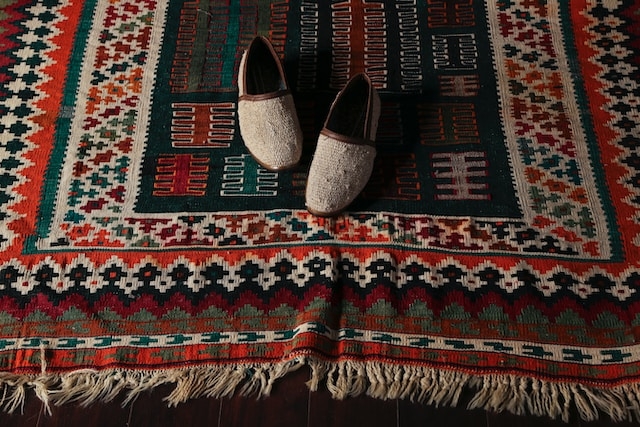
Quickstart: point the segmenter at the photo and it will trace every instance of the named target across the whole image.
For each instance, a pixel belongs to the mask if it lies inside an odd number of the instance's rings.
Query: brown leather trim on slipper
[[[374,88],[372,83],[368,76],[364,75],[363,74],[363,78],[368,82],[368,98],[367,109],[365,119],[365,133],[364,137],[367,139],[375,139],[375,135],[371,135],[371,129],[372,113],[374,106]]]
[[[273,92],[266,93],[260,94],[244,94],[239,96],[237,100],[250,101],[259,101],[277,98],[292,94],[290,90],[286,89],[287,90],[281,90]]]
[[[322,128],[320,134],[324,135],[332,139],[342,142],[350,144],[359,145],[367,145],[375,148],[376,145],[374,140],[360,138],[352,137],[338,133],[326,128]]]

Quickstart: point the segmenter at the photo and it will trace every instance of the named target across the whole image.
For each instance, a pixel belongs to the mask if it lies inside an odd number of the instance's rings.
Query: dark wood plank
[[[487,413],[483,410],[467,410],[466,405],[471,394],[464,391],[458,407],[438,407],[430,405],[403,400],[399,400],[399,427],[423,427],[427,425],[446,426],[483,427],[487,427]]]
[[[275,383],[270,397],[258,399],[251,397],[236,396],[223,399],[219,427],[307,427],[309,398],[309,391],[305,383],[309,377],[309,369],[305,367],[289,374]]]
[[[39,421],[43,416],[43,406],[40,400],[33,395],[29,395],[26,401],[22,411],[19,410],[11,414],[0,413],[0,425],[8,427],[36,427],[39,425]]]
[[[637,423],[628,421],[618,422],[613,422],[608,416],[601,414],[600,419],[593,421],[584,421],[580,419],[575,409],[571,414],[569,421],[566,423],[559,419],[552,419],[548,417],[530,416],[519,416],[507,413],[488,413],[488,421],[489,427],[510,427],[516,425],[519,427],[607,427],[638,427]]]
[[[396,427],[398,423],[398,400],[383,400],[375,399],[362,395],[341,400],[335,400],[321,383],[319,390],[310,394],[309,417],[309,427],[324,427],[328,426],[335,427],[371,426],[382,427]]]
[[[580,427],[638,427],[638,422],[625,421],[619,422],[614,422],[607,416],[602,416],[601,419],[594,421],[583,421],[581,420],[577,422]]]
[[[135,402],[128,426],[138,427],[182,426],[187,427],[217,427],[220,415],[221,403],[220,399],[206,398],[193,399],[170,408],[163,399],[170,394],[173,389],[173,385],[163,385],[150,392],[141,394]]]
[[[488,421],[489,427],[512,427],[516,425],[520,427],[580,427],[581,423],[577,416],[572,416],[568,423],[566,423],[559,419],[553,419],[548,417],[530,416],[520,416],[508,413],[488,413]],[[604,424],[608,426],[612,424]]]
[[[127,426],[131,412],[132,407],[127,407],[123,408],[121,405],[122,399],[115,399],[114,401],[106,403],[95,404],[87,407],[74,403],[65,404],[60,406],[51,406],[51,414],[44,413],[39,417],[38,427],[58,427],[81,426],[105,426],[103,427]]]

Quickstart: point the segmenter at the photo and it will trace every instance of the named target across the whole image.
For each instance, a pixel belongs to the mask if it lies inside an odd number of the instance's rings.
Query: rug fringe
[[[463,372],[442,370],[421,366],[407,366],[350,360],[334,362],[308,357],[301,357],[268,365],[248,364],[190,367],[160,371],[111,370],[101,371],[86,369],[63,374],[41,373],[37,375],[21,375],[0,373],[0,405],[5,412],[22,411],[29,390],[33,390],[50,415],[52,405],[57,406],[72,402],[85,406],[98,402],[109,402],[124,392],[123,407],[133,401],[142,393],[164,384],[173,384],[176,388],[164,399],[170,407],[197,397],[222,398],[236,393],[259,397],[268,396],[277,380],[307,364],[312,371],[307,385],[314,392],[324,385],[334,398],[341,399],[364,394],[377,399],[405,399],[432,406],[458,406],[465,389],[475,393],[467,403],[468,409],[482,409],[493,412],[508,412],[518,415],[544,416],[569,422],[572,409],[585,421],[597,420],[602,412],[615,421],[640,421],[640,384],[630,384],[607,388],[597,388],[576,384],[556,383],[537,379],[495,374],[479,376]]]
[[[412,401],[438,407],[446,406],[457,407],[465,390],[475,393],[467,404],[467,409],[481,409],[493,412],[508,412],[518,415],[532,415],[560,419],[569,423],[573,407],[581,419],[587,421],[597,420],[602,412],[615,421],[640,421],[640,384],[630,384],[607,388],[598,388],[575,384],[558,383],[512,375],[502,375],[496,374],[480,376],[463,372],[443,370],[422,366],[404,366],[369,362],[349,361],[331,362],[316,360],[307,361],[311,369],[311,378],[307,383],[312,391],[317,390],[321,382],[325,379],[327,388],[334,398],[339,399],[362,394],[381,399],[408,399]]]

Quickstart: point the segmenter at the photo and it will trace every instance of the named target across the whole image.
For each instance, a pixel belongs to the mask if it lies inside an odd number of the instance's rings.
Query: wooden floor
[[[494,414],[479,410],[472,410],[428,407],[404,401],[382,401],[364,397],[353,398],[343,401],[333,400],[327,391],[310,392],[304,383],[310,374],[307,369],[301,369],[276,383],[271,397],[259,400],[254,398],[236,397],[218,400],[201,398],[193,400],[172,409],[167,408],[161,399],[171,391],[171,386],[162,387],[139,397],[134,403],[122,409],[119,401],[82,408],[72,404],[60,407],[54,407],[52,415],[44,414],[40,403],[34,396],[26,402],[23,414],[0,414],[0,426],[5,427],[116,427],[163,427],[167,426],[192,427],[231,427],[235,426],[260,427],[388,427],[425,427],[429,426],[464,427],[532,427],[536,426],[555,427],[588,427],[605,426],[628,427],[636,424],[624,422],[616,423],[606,420],[583,422],[576,418],[568,424],[542,417],[519,417],[508,414]]]

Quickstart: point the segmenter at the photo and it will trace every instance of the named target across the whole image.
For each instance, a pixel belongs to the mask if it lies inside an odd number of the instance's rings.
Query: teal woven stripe
[[[269,30],[271,26],[271,7],[272,1],[264,1],[258,3],[258,12],[257,33],[263,35],[267,37],[269,36]]]
[[[63,110],[58,118],[54,144],[48,169],[46,170],[41,202],[40,216],[37,225],[37,235],[27,237],[24,248],[24,253],[32,253],[36,251],[35,242],[38,237],[43,237],[49,234],[55,206],[55,199],[58,192],[58,184],[64,160],[73,113],[73,107],[76,103],[78,91],[79,79],[89,33],[93,22],[91,18],[94,14],[97,0],[88,0],[84,2],[84,7],[75,39],[75,44],[70,61],[66,79],[67,83],[64,90],[62,105]]]
[[[205,65],[209,22],[209,15],[203,12],[198,14],[197,23],[197,29],[195,33],[195,37],[187,85],[190,92],[194,92],[199,89],[202,79],[202,71]],[[207,0],[201,0],[199,6],[199,10],[208,11],[210,8],[210,2]]]
[[[238,47],[240,26],[240,17],[241,15],[240,0],[232,0],[230,3],[229,8],[227,32],[227,41],[224,46],[222,54],[222,61],[223,65],[222,72],[222,87],[231,87],[233,83],[234,72],[236,63],[235,58]]]
[[[578,57],[574,30],[572,25],[569,2],[560,2],[560,17],[563,28],[564,46],[569,58],[568,65],[571,70],[571,76],[582,121],[586,142],[589,148],[589,154],[592,160],[590,165],[593,169],[600,206],[604,211],[607,224],[608,235],[611,245],[611,261],[621,261],[625,258],[620,233],[615,216],[614,205],[605,180],[605,173],[600,156],[600,149],[596,137],[593,120],[589,112],[588,98],[586,92],[586,88],[577,59],[571,60]]]

